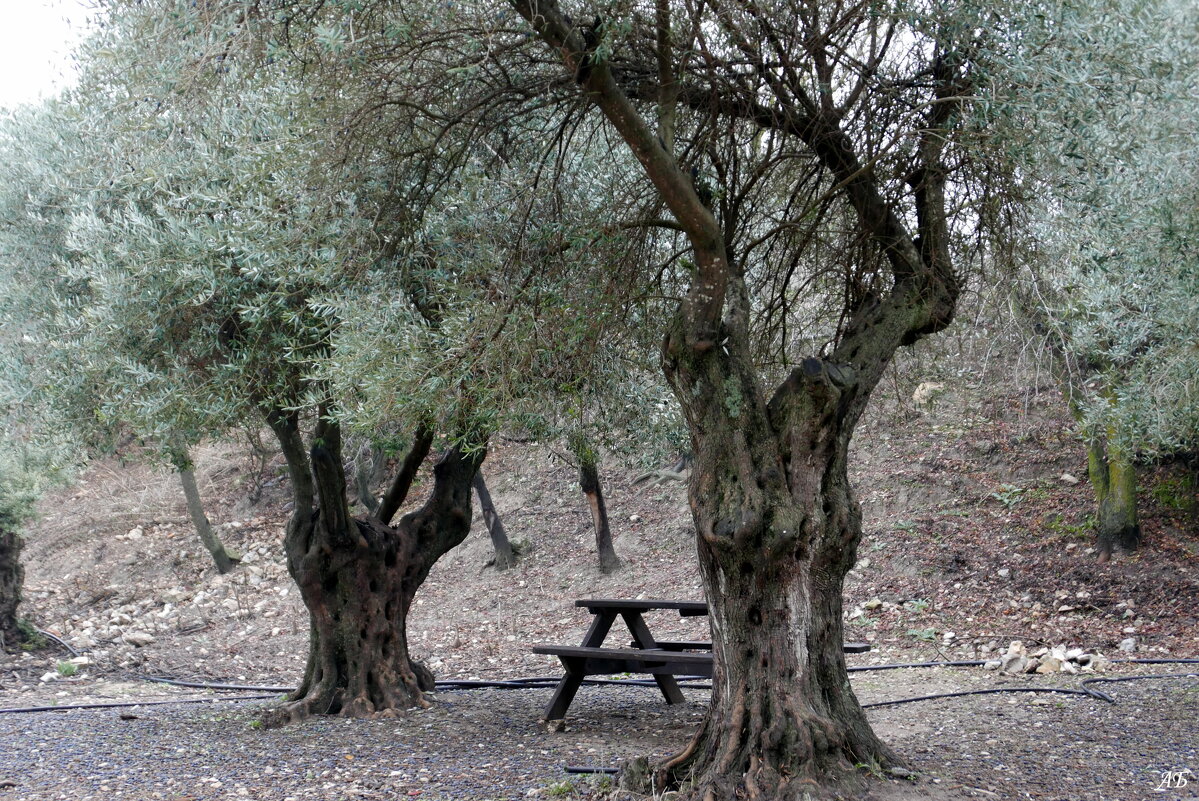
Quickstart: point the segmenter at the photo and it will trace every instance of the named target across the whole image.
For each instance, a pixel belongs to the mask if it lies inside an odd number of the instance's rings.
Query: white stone
[[[1000,668],[1002,672],[1015,674],[1024,672],[1028,663],[1027,658],[1019,654],[1009,654],[1002,657]]]
[[[1063,662],[1052,656],[1047,656],[1036,669],[1037,674],[1045,674],[1061,672]]]
[[[1007,568],[1002,568],[997,571],[997,575],[1002,578],[1008,578],[1011,574],[1011,570]]]
[[[131,631],[124,634],[122,638],[124,642],[128,643],[137,647],[143,647],[155,642],[155,637],[148,632],[140,631]]]
[[[1080,479],[1077,477],[1069,473],[1064,473],[1060,476],[1060,480],[1065,483],[1073,485],[1080,483]]]
[[[1123,640],[1119,643],[1118,648],[1121,651],[1130,653],[1136,651],[1137,645],[1135,638],[1130,637]]]
[[[919,406],[924,406],[931,405],[934,400],[943,393],[945,385],[940,382],[923,382],[917,386],[912,396],[912,402]]]

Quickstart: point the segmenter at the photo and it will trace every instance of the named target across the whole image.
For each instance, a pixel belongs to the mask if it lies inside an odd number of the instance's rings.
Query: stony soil
[[[441,692],[435,707],[392,721],[317,720],[277,732],[257,728],[260,704],[139,681],[147,674],[286,687],[298,680],[306,651],[306,617],[283,567],[280,538],[287,498],[277,458],[257,467],[244,448],[211,445],[197,459],[209,515],[243,562],[233,574],[218,577],[192,535],[174,479],[134,464],[98,463],[77,486],[46,501],[42,520],[27,538],[27,613],[39,626],[60,636],[90,660],[71,678],[58,673],[62,649],[20,655],[0,662],[0,708],[206,697],[209,703],[0,715],[0,799],[177,798],[510,798],[588,795],[594,783],[566,777],[563,765],[612,765],[629,756],[670,751],[682,746],[703,708],[705,691],[691,690],[688,704],[669,708],[653,688],[598,687],[582,690],[565,733],[546,734],[537,723],[549,689]],[[909,401],[916,382],[900,380],[856,438],[855,477],[868,530],[846,590],[847,637],[872,642],[872,653],[851,659],[858,666],[917,661],[986,659],[1015,639],[1031,647],[1066,643],[1118,659],[1199,657],[1199,549],[1192,478],[1181,466],[1146,473],[1142,495],[1147,546],[1140,553],[1097,564],[1087,523],[1090,501],[1082,449],[1052,387],[997,388],[975,377],[924,406]],[[553,449],[499,440],[484,469],[511,538],[523,545],[520,565],[503,573],[486,566],[491,550],[480,520],[468,542],[442,560],[422,591],[410,626],[415,646],[441,679],[507,679],[556,673],[552,658],[531,655],[533,642],[578,642],[588,617],[571,602],[587,596],[700,598],[684,486],[633,484],[637,468],[608,463],[602,474],[623,569],[608,577],[597,572],[589,517],[566,459]],[[1199,797],[1199,777],[1184,787],[1158,787],[1168,772],[1174,785],[1199,768],[1199,680],[1175,677],[1108,684],[1115,705],[1085,696],[1020,693],[978,695],[874,708],[871,721],[916,771],[913,778],[885,778],[873,784],[871,798],[983,798],[1110,799]],[[855,672],[853,683],[864,703],[982,688],[1077,687],[1083,676],[1007,676],[977,668]],[[656,634],[678,638],[706,637],[702,622],[663,613],[649,620]],[[1124,664],[1103,676],[1184,672],[1197,666]]]

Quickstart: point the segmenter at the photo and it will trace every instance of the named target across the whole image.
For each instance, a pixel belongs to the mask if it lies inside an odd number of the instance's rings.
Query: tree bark
[[[1141,532],[1138,521],[1137,511],[1135,466],[1127,449],[1114,444],[1110,439],[1095,437],[1088,442],[1088,472],[1097,499],[1097,524],[1099,559],[1104,562],[1109,560],[1114,550],[1135,551],[1141,543]]]
[[[501,519],[497,512],[485,482],[481,469],[475,476],[473,486],[479,500],[480,506],[490,537],[494,551],[494,558],[493,563],[497,571],[503,571],[515,565],[516,558]]]
[[[363,447],[359,452],[354,462],[355,487],[358,501],[362,504],[368,515],[377,516],[381,501],[375,497],[373,488],[382,478],[386,461],[383,452],[379,449],[369,445]]]
[[[605,575],[620,569],[621,562],[615,551],[597,466],[597,462],[591,449],[587,449],[579,455],[579,476],[580,486],[587,500],[595,530],[597,549],[600,571]]]
[[[404,708],[429,705],[422,694],[433,687],[432,673],[410,657],[405,627],[415,593],[438,558],[465,538],[469,531],[471,482],[484,456],[482,449],[469,454],[451,447],[434,467],[434,484],[426,503],[391,527],[376,519],[354,520],[348,512],[339,427],[326,419],[323,410],[307,454],[295,413],[275,412],[267,418],[287,458],[295,496],[295,510],[288,524],[285,542],[288,565],[310,615],[310,650],[303,681],[287,701],[263,720],[269,725],[280,725],[316,714],[352,717],[391,715]]]
[[[204,512],[192,467],[190,463],[185,467],[178,470],[187,504],[188,511],[199,538],[210,554],[220,574],[226,574],[233,569],[233,561],[220,540],[214,532]]]
[[[0,529],[0,650],[16,651],[23,639],[18,623],[17,610],[21,600],[21,591],[24,573],[20,558],[22,539],[16,531]]]

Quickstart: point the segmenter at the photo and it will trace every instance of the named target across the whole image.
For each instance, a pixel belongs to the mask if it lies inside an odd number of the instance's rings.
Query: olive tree
[[[47,383],[53,367],[45,362],[47,331],[36,309],[49,309],[52,294],[51,267],[60,238],[56,210],[42,206],[44,182],[59,163],[53,151],[28,150],[31,131],[49,131],[54,119],[53,105],[25,107],[0,118],[0,650],[11,650],[23,642],[18,618],[23,572],[20,557],[22,542],[20,529],[33,516],[35,503],[44,487],[67,476],[67,468],[77,460],[78,446],[70,435],[70,429],[51,406]]]
[[[656,189],[687,254],[678,309],[663,327],[662,366],[688,424],[695,461],[689,485],[701,570],[710,607],[715,663],[712,706],[688,748],[653,768],[655,788],[685,787],[694,798],[822,796],[853,780],[856,764],[889,765],[898,757],[874,735],[848,682],[842,647],[842,584],[862,536],[861,514],[847,476],[848,450],[855,426],[896,350],[949,326],[962,287],[953,238],[973,221],[958,219],[971,200],[971,160],[960,146],[964,101],[979,90],[976,75],[987,63],[988,19],[959,4],[933,4],[927,9],[785,1],[602,7],[597,15],[550,0],[516,0],[512,5],[555,53],[585,99],[595,106],[642,167],[644,181]]]
[[[1096,495],[1099,556],[1105,561],[1115,548],[1135,550],[1141,539],[1136,496],[1136,462],[1193,448],[1199,440],[1199,353],[1193,343],[1199,308],[1196,274],[1199,215],[1193,202],[1199,183],[1194,165],[1199,141],[1199,118],[1193,78],[1199,68],[1199,17],[1191,6],[1166,0],[1144,3],[1119,0],[1091,0],[1059,15],[1050,48],[1024,63],[1031,72],[1051,60],[1058,80],[1051,86],[1025,81],[1013,99],[1009,148],[1028,173],[1035,200],[1030,228],[1038,279],[1017,292],[1023,308],[1052,346],[1064,389],[1087,443],[1089,476]]]
[[[120,399],[152,419],[179,420],[173,409],[218,430],[252,412],[265,421],[278,439],[291,478],[294,506],[284,542],[288,565],[311,616],[310,656],[300,688],[271,718],[279,723],[313,714],[366,715],[422,704],[432,676],[409,656],[405,620],[415,592],[437,558],[463,538],[469,529],[471,480],[484,455],[483,438],[467,411],[431,416],[429,424],[446,428],[452,440],[435,469],[427,503],[390,524],[435,437],[421,436],[379,515],[355,521],[347,504],[338,398],[318,366],[333,353],[338,299],[381,255],[368,169],[331,158],[326,146],[336,102],[314,102],[309,86],[286,69],[254,66],[223,45],[245,19],[180,2],[167,15],[133,4],[111,8],[102,36],[83,54],[86,68],[75,110],[86,117],[89,167],[83,180],[73,183],[65,272],[88,290],[84,301],[67,316],[80,337],[115,343],[126,388]]]

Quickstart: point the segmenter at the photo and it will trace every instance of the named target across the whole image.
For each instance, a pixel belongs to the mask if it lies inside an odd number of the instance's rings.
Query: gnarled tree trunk
[[[21,591],[24,574],[20,559],[22,541],[19,533],[0,528],[0,650],[15,651],[22,641],[22,637],[18,624],[17,611],[21,598]]]
[[[380,519],[356,520],[349,515],[339,429],[321,411],[309,455],[305,451],[295,413],[275,413],[268,419],[280,441],[290,469],[296,501],[284,541],[290,570],[310,615],[310,650],[304,677],[297,691],[267,718],[269,725],[279,725],[315,714],[355,717],[392,714],[411,706],[428,706],[422,692],[432,690],[432,674],[409,655],[406,621],[415,594],[437,559],[464,539],[469,531],[471,482],[485,453],[480,450],[468,455],[455,448],[447,451],[434,468],[434,487],[423,507],[404,516],[394,528]],[[431,443],[431,437],[418,437],[407,463],[420,464]],[[396,508],[403,498],[392,497]]]
[[[1127,450],[1111,441],[1096,437],[1088,442],[1088,473],[1096,495],[1099,561],[1108,561],[1116,547],[1129,552],[1136,550],[1141,543],[1141,532],[1137,518],[1136,476],[1135,467]]]
[[[808,358],[766,404],[741,353],[714,348],[697,355],[667,343],[666,369],[692,430],[695,456],[689,494],[697,529],[699,562],[709,601],[715,660],[712,702],[698,733],[684,752],[656,767],[655,786],[691,788],[691,798],[823,799],[830,788],[851,789],[861,776],[855,766],[895,764],[896,756],[874,735],[848,682],[842,646],[842,584],[854,562],[861,533],[861,516],[847,479],[847,453],[851,432],[866,399],[848,371]],[[718,393],[695,390],[714,385],[723,389]]]

